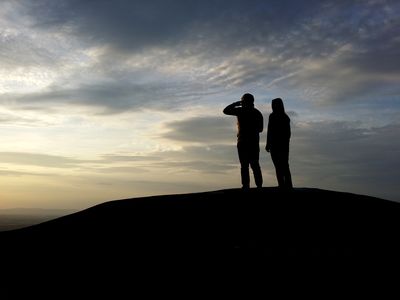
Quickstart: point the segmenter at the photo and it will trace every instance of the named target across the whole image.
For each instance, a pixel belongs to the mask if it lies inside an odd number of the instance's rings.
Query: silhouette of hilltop
[[[0,233],[1,250],[11,271],[28,266],[30,270],[45,268],[49,277],[68,271],[81,277],[119,274],[121,269],[136,274],[142,279],[159,273],[164,269],[164,274],[179,267],[187,270],[181,274],[190,274],[205,264],[214,268],[222,263],[236,267],[241,260],[262,266],[262,262],[297,258],[304,259],[315,257],[378,257],[397,254],[400,249],[397,238],[400,227],[400,203],[363,195],[307,188],[296,188],[292,191],[280,191],[276,187],[245,191],[233,189],[199,193],[159,196],[111,201],[65,216],[30,227]]]
[[[34,245],[41,251],[48,247],[73,250],[79,245],[79,251],[108,249],[126,249],[130,252],[189,251],[207,251],[239,252],[251,249],[263,252],[267,255],[316,255],[355,254],[359,254],[372,248],[391,247],[390,234],[400,230],[400,203],[362,195],[306,188],[297,188],[289,192],[282,192],[275,188],[263,188],[262,191],[257,190],[243,191],[236,189],[200,193],[159,196],[109,201],[82,211],[26,228],[0,233],[0,240],[11,240],[10,246],[17,245],[29,248]]]

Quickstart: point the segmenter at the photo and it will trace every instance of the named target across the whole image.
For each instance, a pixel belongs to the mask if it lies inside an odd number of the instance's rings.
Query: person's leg
[[[271,151],[271,157],[275,167],[276,174],[278,185],[281,188],[283,188],[285,184],[284,175],[280,154],[275,152]]]
[[[289,149],[285,149],[284,155],[285,156],[281,158],[285,160],[283,162],[282,160],[283,166],[284,185],[286,189],[292,189],[293,187],[289,165]]]
[[[259,188],[261,188],[263,183],[263,180],[261,168],[259,162],[259,154],[260,150],[258,145],[255,145],[251,154],[250,166],[251,166],[253,173],[255,181],[256,186]]]
[[[250,187],[250,182],[249,169],[248,164],[246,168],[246,166],[242,165],[241,168],[241,174],[242,188],[245,189],[249,189]]]
[[[251,164],[251,168],[252,168],[256,185],[259,188],[261,188],[263,184],[263,180],[262,173],[259,162],[257,161],[253,161]]]
[[[287,188],[292,189],[293,187],[292,179],[291,177],[291,173],[288,165],[285,177],[285,184]]]
[[[246,148],[239,144],[238,147],[238,151],[239,159],[241,167],[241,174],[242,188],[247,189],[250,187],[249,165],[248,152]]]
[[[293,188],[292,180],[291,177],[291,173],[289,168],[289,164],[287,163],[285,163],[283,167],[284,184],[285,188],[289,189]]]

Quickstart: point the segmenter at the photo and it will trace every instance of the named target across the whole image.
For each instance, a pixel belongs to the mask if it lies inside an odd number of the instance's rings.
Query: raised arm
[[[235,102],[231,104],[226,107],[225,108],[223,111],[224,114],[229,115],[237,115],[236,108],[240,106],[241,106],[241,101],[236,101],[238,102]]]

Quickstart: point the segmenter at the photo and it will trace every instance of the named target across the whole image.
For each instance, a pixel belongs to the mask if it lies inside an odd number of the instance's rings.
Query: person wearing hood
[[[249,164],[252,169],[257,188],[262,188],[263,181],[262,174],[259,162],[259,154],[260,150],[259,143],[259,135],[263,130],[264,124],[263,117],[260,111],[254,107],[254,95],[246,93],[241,97],[241,101],[234,102],[226,107],[223,111],[224,114],[229,115],[233,115],[237,117],[238,132],[237,135],[237,146],[239,159],[241,167],[241,173],[242,189],[249,189],[250,185]]]
[[[272,112],[269,117],[267,132],[267,140],[265,148],[267,152],[270,152],[273,163],[275,167],[278,184],[279,188],[284,189],[293,189],[291,174],[289,166],[289,145],[291,134],[290,119],[285,112],[283,101],[280,97],[272,100],[271,104],[272,106]]]

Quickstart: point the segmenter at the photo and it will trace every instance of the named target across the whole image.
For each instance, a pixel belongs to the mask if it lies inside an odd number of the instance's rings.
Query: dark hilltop
[[[69,281],[79,277],[85,283],[87,278],[117,277],[126,279],[135,276],[147,282],[162,282],[172,277],[172,271],[181,270],[179,281],[205,270],[208,278],[214,274],[219,265],[226,272],[233,274],[239,265],[247,264],[265,271],[274,263],[343,258],[365,258],[369,262],[374,258],[395,257],[399,251],[398,235],[400,228],[400,203],[362,195],[308,188],[296,188],[291,191],[281,191],[276,188],[265,188],[261,190],[251,189],[247,191],[233,189],[199,193],[159,196],[111,201],[65,216],[25,228],[0,233],[1,252],[6,259],[2,269],[9,267],[8,272],[23,272],[20,270],[46,270],[47,280],[67,276]],[[164,279],[155,281],[154,276],[160,276]]]
[[[0,233],[0,240],[7,241],[7,246],[3,250],[17,251],[16,247],[39,252],[43,255],[47,252],[68,251],[70,255],[79,255],[83,253],[117,252],[177,255],[198,252],[210,254],[220,252],[228,254],[239,254],[243,252],[254,251],[266,256],[283,255],[293,256],[344,255],[360,255],[384,249],[389,252],[394,245],[394,237],[400,228],[400,203],[362,195],[307,188],[296,188],[292,191],[280,191],[276,188],[264,188],[260,190],[243,191],[236,189],[199,193],[158,196],[120,200],[106,202],[82,211],[25,228]]]

